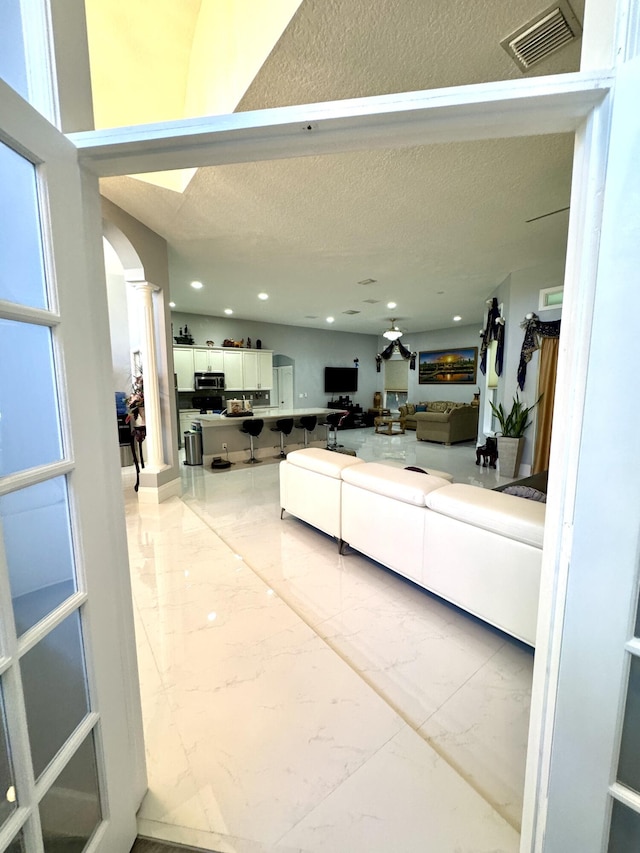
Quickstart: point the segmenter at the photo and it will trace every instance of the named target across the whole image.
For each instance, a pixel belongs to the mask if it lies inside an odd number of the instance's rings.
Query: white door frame
[[[576,559],[589,536],[578,487],[596,463],[589,451],[598,423],[582,422],[598,371],[591,360],[592,326],[602,337],[636,320],[620,310],[621,317],[594,316],[594,303],[605,283],[598,276],[600,230],[610,128],[610,94],[617,75],[614,65],[622,62],[638,48],[638,0],[587,0],[582,68],[605,67],[604,71],[590,71],[547,78],[533,78],[432,91],[385,96],[165,123],[152,126],[72,134],[84,166],[96,175],[103,176],[355,150],[563,132],[576,132],[574,171],[563,315],[566,321],[561,344],[555,418],[564,425],[553,439],[538,639],[522,843],[522,850],[557,850],[552,839],[545,848],[549,787],[552,765],[562,769],[563,759],[553,749],[554,734],[558,732],[557,701],[565,689],[561,679],[566,610],[570,612],[571,575],[579,571]],[[610,501],[617,482],[613,479],[598,488],[599,501]],[[601,804],[591,811],[601,830],[608,818]],[[602,406],[610,412],[611,395],[600,386]],[[617,451],[631,450],[631,437],[620,438]],[[609,637],[600,632],[597,640],[609,648]],[[597,843],[602,845],[602,831],[596,833]]]
[[[538,642],[522,850],[529,850],[543,834],[545,813],[536,806],[545,803],[563,623],[562,619],[568,560],[572,547],[572,516],[580,462],[577,452],[583,427],[582,414],[586,384],[597,258],[591,235],[599,232],[601,211],[599,201],[605,173],[609,110],[607,100],[614,75],[606,71],[460,87],[440,91],[412,93],[173,122],[142,127],[73,134],[83,165],[100,176],[155,170],[333,152],[361,147],[398,146],[556,132],[577,132],[564,314],[573,320],[564,338],[560,359],[559,377],[571,376],[571,383],[557,391],[556,414],[566,427],[554,440],[549,488],[555,499],[549,506],[539,624],[554,628],[548,643],[543,629]],[[309,124],[318,132],[302,134],[300,128]]]

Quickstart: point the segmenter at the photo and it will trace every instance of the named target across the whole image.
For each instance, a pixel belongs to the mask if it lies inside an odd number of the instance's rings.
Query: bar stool
[[[284,450],[284,437],[289,436],[292,431],[294,423],[294,418],[283,418],[276,421],[275,426],[271,427],[269,431],[280,432],[280,453],[274,458],[286,458],[286,454]]]
[[[335,414],[328,415],[325,423],[323,424],[326,429],[326,450],[336,450],[344,446],[337,442],[337,431],[347,418],[349,413],[346,411],[340,411]]]
[[[295,429],[304,429],[304,448],[308,447],[309,443],[309,434],[315,430],[317,423],[317,416],[308,415],[306,416],[301,416],[300,420],[295,425]]]
[[[249,418],[245,420],[240,428],[240,431],[250,436],[250,457],[244,464],[259,463],[263,460],[256,459],[254,452],[254,437],[259,437],[264,425],[264,419]]]

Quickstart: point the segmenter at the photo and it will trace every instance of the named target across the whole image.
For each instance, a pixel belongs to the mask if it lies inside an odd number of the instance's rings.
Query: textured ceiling
[[[525,221],[569,205],[573,139],[569,136],[550,136],[342,154],[199,169],[183,195],[126,177],[102,180],[103,194],[169,241],[172,297],[177,310],[218,315],[232,307],[235,317],[323,328],[328,314],[336,318],[333,329],[379,333],[390,316],[401,318],[400,327],[413,332],[452,325],[452,315],[461,314],[464,322],[481,324],[486,296],[513,270],[563,260],[569,214],[563,212],[529,223]],[[330,0],[304,0],[239,105],[242,110],[522,77],[500,46],[499,41],[546,6],[529,0],[437,3],[433,0],[363,2]],[[579,68],[579,41],[536,66],[536,74],[561,73]],[[206,286],[196,293],[188,284],[196,278]],[[267,303],[256,300],[260,289],[270,293]],[[384,306],[391,299],[399,306],[392,312]],[[371,277],[377,283],[365,286],[356,283]],[[582,21],[582,3],[572,7]]]

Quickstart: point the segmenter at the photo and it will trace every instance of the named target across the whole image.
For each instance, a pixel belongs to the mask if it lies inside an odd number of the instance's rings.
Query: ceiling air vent
[[[541,13],[509,36],[501,41],[501,45],[521,69],[525,71],[580,36],[582,31],[580,24],[568,3],[562,0]]]
[[[344,311],[341,313],[348,315],[353,315],[361,313],[359,312],[361,311],[350,309],[348,309]]]

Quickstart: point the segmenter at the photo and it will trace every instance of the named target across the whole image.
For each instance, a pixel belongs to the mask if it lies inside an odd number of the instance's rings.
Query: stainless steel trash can
[[[203,464],[202,432],[186,431],[184,434],[185,458],[184,464],[192,466]]]

